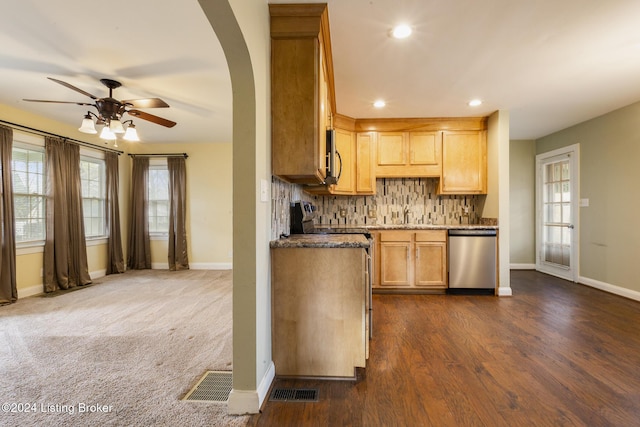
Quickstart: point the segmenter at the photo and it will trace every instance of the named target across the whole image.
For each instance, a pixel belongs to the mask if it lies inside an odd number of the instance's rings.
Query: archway
[[[219,40],[225,54],[231,77],[233,98],[233,389],[229,399],[228,408],[230,414],[257,413],[274,375],[271,351],[269,275],[270,204],[258,202],[258,180],[270,178],[269,109],[269,23],[268,4],[262,0],[198,0]]]

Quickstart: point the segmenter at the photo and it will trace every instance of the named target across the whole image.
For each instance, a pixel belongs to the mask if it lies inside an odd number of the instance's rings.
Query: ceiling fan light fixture
[[[139,137],[138,136],[137,131],[134,124],[130,123],[127,128],[124,137],[123,135],[123,139],[127,141],[136,142],[140,141]]]
[[[114,118],[109,121],[109,130],[115,134],[118,134],[125,133],[124,127],[123,127],[121,121],[116,118]]]
[[[97,132],[95,125],[89,113],[87,113],[84,117],[82,121],[81,127],[78,130],[81,132],[89,134],[96,134]]]
[[[116,135],[110,129],[110,127],[106,126],[104,126],[100,134],[100,138],[106,140],[116,140]]]

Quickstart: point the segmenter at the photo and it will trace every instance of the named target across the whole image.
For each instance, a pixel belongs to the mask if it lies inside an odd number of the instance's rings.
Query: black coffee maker
[[[314,229],[314,223],[316,207],[309,202],[302,201],[291,202],[290,209],[290,234],[302,234],[313,233]]]

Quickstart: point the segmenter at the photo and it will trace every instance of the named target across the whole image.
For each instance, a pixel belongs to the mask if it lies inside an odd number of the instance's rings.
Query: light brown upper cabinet
[[[355,143],[355,136],[353,132],[341,129],[336,129],[335,133],[336,149],[339,154],[336,165],[340,174],[337,184],[328,188],[328,194],[354,194],[356,185],[356,166]]]
[[[349,122],[354,120],[344,116],[336,115],[336,124],[335,134],[336,146],[339,156],[336,162],[336,167],[340,173],[337,185],[326,185],[304,186],[306,192],[316,195],[375,195],[376,186],[374,173],[375,169],[375,153],[374,149],[375,143],[375,132],[357,133],[344,129],[351,127]]]
[[[409,132],[379,132],[377,142],[377,153],[376,176],[380,178],[426,177],[439,177],[441,173],[442,141],[442,133],[437,131],[413,131]]]
[[[376,184],[375,165],[374,161],[375,157],[375,135],[372,131],[365,133],[358,133],[356,136],[356,160],[355,164],[356,174],[356,194],[363,195],[372,195],[376,193]]]
[[[331,114],[335,110],[334,97],[333,72],[328,17],[326,4],[308,4],[302,5],[270,4],[271,44],[272,154],[272,168],[273,174],[289,182],[304,184],[323,184],[326,174],[326,130],[331,127]]]
[[[480,131],[444,131],[442,139],[443,160],[442,165],[442,176],[440,180],[438,190],[438,194],[487,194],[487,147],[486,130]]]

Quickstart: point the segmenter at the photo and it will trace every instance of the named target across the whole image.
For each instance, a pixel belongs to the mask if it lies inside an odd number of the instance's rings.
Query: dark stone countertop
[[[297,234],[275,240],[270,242],[270,248],[361,248],[365,249],[370,247],[369,241],[363,234],[347,234],[341,233],[339,234]]]

